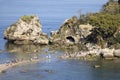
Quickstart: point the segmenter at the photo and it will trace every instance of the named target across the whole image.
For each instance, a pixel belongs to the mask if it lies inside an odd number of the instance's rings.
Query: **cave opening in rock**
[[[73,42],[74,44],[75,40],[72,36],[68,36],[68,37],[65,38],[70,42]]]

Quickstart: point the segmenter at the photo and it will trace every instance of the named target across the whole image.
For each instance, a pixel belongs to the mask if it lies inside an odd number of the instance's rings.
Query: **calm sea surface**
[[[57,55],[60,55],[64,53],[64,51],[56,49],[52,49],[52,48],[48,46],[44,46],[24,45],[16,45],[8,43],[2,38],[4,38],[3,33],[6,28],[10,25],[18,20],[21,16],[25,15],[29,15],[33,14],[38,15],[42,24],[43,32],[47,33],[48,34],[53,30],[57,30],[63,22],[65,19],[70,18],[75,15],[79,17],[80,14],[85,14],[91,12],[96,12],[100,10],[102,5],[107,1],[109,0],[34,0],[36,1],[30,0],[27,1],[23,0],[0,0],[0,50],[2,50],[2,52],[0,52],[0,63],[4,63],[15,59],[23,59],[27,60],[36,55],[41,58],[45,58],[46,56],[50,55],[52,58],[48,60],[41,61],[37,63],[26,64],[20,65],[10,69],[8,69],[6,73],[2,74],[0,74],[0,80],[120,80],[120,62],[119,60],[111,61],[92,61],[72,60],[64,60],[58,59]],[[96,64],[102,65],[101,66],[101,68],[95,69],[92,67]],[[40,52],[35,53],[34,54],[34,50],[38,50]]]

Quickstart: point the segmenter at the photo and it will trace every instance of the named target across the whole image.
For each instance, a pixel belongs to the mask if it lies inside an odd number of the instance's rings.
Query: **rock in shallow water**
[[[40,22],[39,23],[39,18],[36,16],[24,16],[20,18],[17,22],[13,24],[5,30],[4,35],[6,40],[7,39],[9,41],[11,41],[15,43],[16,44],[48,44],[49,40],[48,42],[48,38],[47,34],[43,33],[42,30],[42,26]]]

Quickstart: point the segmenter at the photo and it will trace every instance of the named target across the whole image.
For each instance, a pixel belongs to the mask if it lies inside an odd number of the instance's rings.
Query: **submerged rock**
[[[17,22],[13,24],[5,30],[4,35],[6,40],[7,39],[9,41],[11,41],[15,43],[16,44],[48,44],[49,40],[48,42],[48,38],[47,34],[43,33],[42,32],[42,26],[40,22],[39,23],[39,18],[36,16],[24,16],[20,18]]]
[[[102,66],[98,65],[94,65],[94,68],[100,68]]]

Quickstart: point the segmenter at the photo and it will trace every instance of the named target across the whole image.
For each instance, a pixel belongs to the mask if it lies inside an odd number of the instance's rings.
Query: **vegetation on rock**
[[[42,26],[40,22],[39,23],[39,19],[38,16],[25,16],[27,15],[23,16],[15,23],[9,26],[4,32],[4,38],[8,40],[10,42],[12,42],[16,44],[38,44],[43,45],[48,44],[48,38],[47,34],[43,33],[42,30]]]
[[[80,20],[79,18],[79,23],[83,24],[87,24],[88,23],[94,26],[93,30],[90,32],[92,32],[87,38],[88,41],[90,42],[97,43],[101,45],[102,45],[103,42],[104,44],[107,43],[108,45],[108,47],[112,45],[120,43],[120,5],[117,1],[113,0],[108,0],[110,1],[106,3],[103,7],[101,11],[97,13],[90,13],[86,15],[81,15]]]
[[[29,16],[25,15],[21,17],[21,21],[22,20],[27,23],[30,23],[32,21],[30,20],[34,18],[34,16]]]
[[[109,0],[109,2],[108,2],[104,5],[103,6],[102,11],[101,12],[113,14],[119,14],[120,12],[120,0],[119,1],[113,0]]]
[[[90,43],[97,44],[103,48],[108,47],[109,47],[116,44],[120,44],[120,6],[119,1],[114,0],[110,0],[104,5],[103,6],[100,12],[96,13],[90,13],[85,15],[81,15],[79,19],[75,16],[74,16],[70,19],[65,20],[65,21],[57,32],[53,32],[50,39],[52,43],[53,42],[56,42],[62,44],[66,44],[64,43],[70,44],[66,42],[70,41],[69,42],[86,43]],[[84,27],[85,25],[86,26],[85,28],[89,29],[88,30],[84,29]],[[88,24],[92,25],[91,29],[90,26]],[[87,36],[83,36],[86,34],[88,34]],[[77,38],[78,40],[75,39]],[[84,26],[82,26],[83,24]]]

